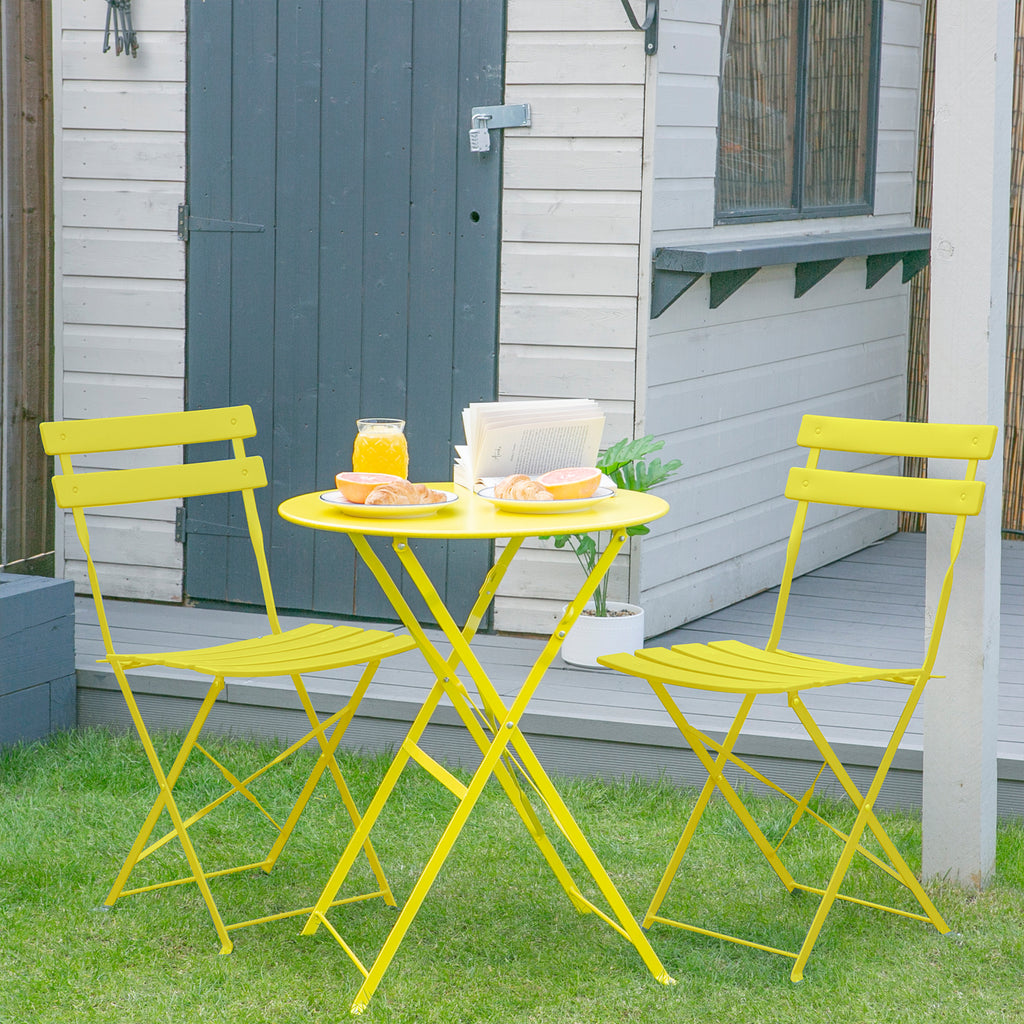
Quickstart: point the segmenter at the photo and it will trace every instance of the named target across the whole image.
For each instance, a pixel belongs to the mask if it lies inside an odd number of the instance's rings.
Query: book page
[[[537,475],[554,469],[578,466],[593,466],[597,458],[603,426],[603,418],[525,425],[496,426],[486,429],[475,453],[473,467],[478,477],[502,477],[514,473]]]
[[[590,399],[547,399],[489,403],[473,403],[461,414],[468,444],[455,446],[456,457],[453,474],[456,481],[468,487],[486,477],[500,479],[513,473],[540,474],[554,469],[593,465],[597,459],[605,418],[598,404]]]

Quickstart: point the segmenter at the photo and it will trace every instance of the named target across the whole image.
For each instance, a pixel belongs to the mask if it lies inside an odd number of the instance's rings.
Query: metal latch
[[[196,230],[203,231],[230,232],[264,232],[264,225],[244,222],[190,216],[190,208],[188,204],[183,203],[178,205],[177,230],[177,238],[182,241],[188,241],[190,231]]]
[[[472,107],[471,114],[470,147],[472,152],[487,152],[490,148],[489,130],[512,127],[531,127],[531,110],[529,104],[505,104],[507,105]]]

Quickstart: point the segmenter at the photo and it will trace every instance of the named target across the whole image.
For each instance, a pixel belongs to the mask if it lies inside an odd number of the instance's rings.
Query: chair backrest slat
[[[281,629],[272,593],[262,531],[252,491],[268,484],[262,458],[245,454],[244,439],[256,435],[253,413],[248,405],[186,412],[43,423],[39,426],[45,452],[57,456],[62,473],[52,478],[57,505],[72,510],[77,534],[83,549],[100,627],[108,656],[114,652],[91,544],[86,509],[206,495],[240,493],[271,630],[276,633]],[[189,462],[184,464],[81,471],[82,457],[100,453],[124,452],[228,441],[234,458]]]
[[[44,450],[51,455],[92,453],[189,444],[256,436],[256,428],[251,408],[246,405],[226,408],[173,413],[43,423],[40,427]]]
[[[950,593],[953,573],[967,517],[980,514],[985,485],[975,479],[978,462],[993,456],[998,428],[989,425],[912,423],[805,415],[797,437],[799,445],[808,449],[807,466],[791,469],[784,494],[798,503],[786,551],[785,565],[767,648],[772,651],[779,646],[809,506],[814,503],[956,516],[954,538],[922,670],[926,678],[934,663]],[[906,477],[858,471],[840,471],[818,468],[819,455],[823,451],[866,455],[895,456],[961,461],[965,465],[961,477],[952,479],[947,471],[937,478]]]
[[[786,497],[794,500],[857,507],[939,514],[976,515],[980,512],[985,486],[983,482],[973,481],[899,477],[863,473],[835,471],[798,467],[791,469],[785,492]]]
[[[990,458],[994,451],[997,433],[996,426],[892,422],[808,415],[803,417],[797,440],[799,446],[825,450],[929,458],[981,460]]]
[[[235,459],[166,466],[61,475],[53,478],[53,486],[58,506],[64,508],[85,508],[223,493],[266,486],[267,481],[263,460],[258,456],[248,456],[243,459]]]

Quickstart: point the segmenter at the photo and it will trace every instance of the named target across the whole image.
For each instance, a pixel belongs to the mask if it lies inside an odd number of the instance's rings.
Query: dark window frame
[[[792,204],[785,207],[730,210],[719,210],[718,205],[718,148],[721,144],[723,100],[720,95],[716,153],[716,173],[715,224],[755,223],[869,215],[874,211],[880,83],[883,0],[871,0],[871,34],[866,105],[866,134],[864,178],[864,202],[819,206],[804,205],[806,155],[805,151],[810,34],[810,0],[794,0],[798,5],[798,54],[796,64],[796,80],[793,148],[790,155],[793,161]],[[723,12],[728,1],[723,0]]]

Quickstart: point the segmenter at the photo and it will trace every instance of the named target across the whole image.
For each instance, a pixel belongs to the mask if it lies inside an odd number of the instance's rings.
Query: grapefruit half
[[[394,482],[402,478],[390,474],[343,472],[336,475],[336,487],[349,502],[364,504],[369,493],[378,485]]]
[[[601,479],[601,470],[591,467],[573,467],[555,470],[538,477],[537,481],[549,491],[555,500],[570,500],[590,497],[597,489]]]

